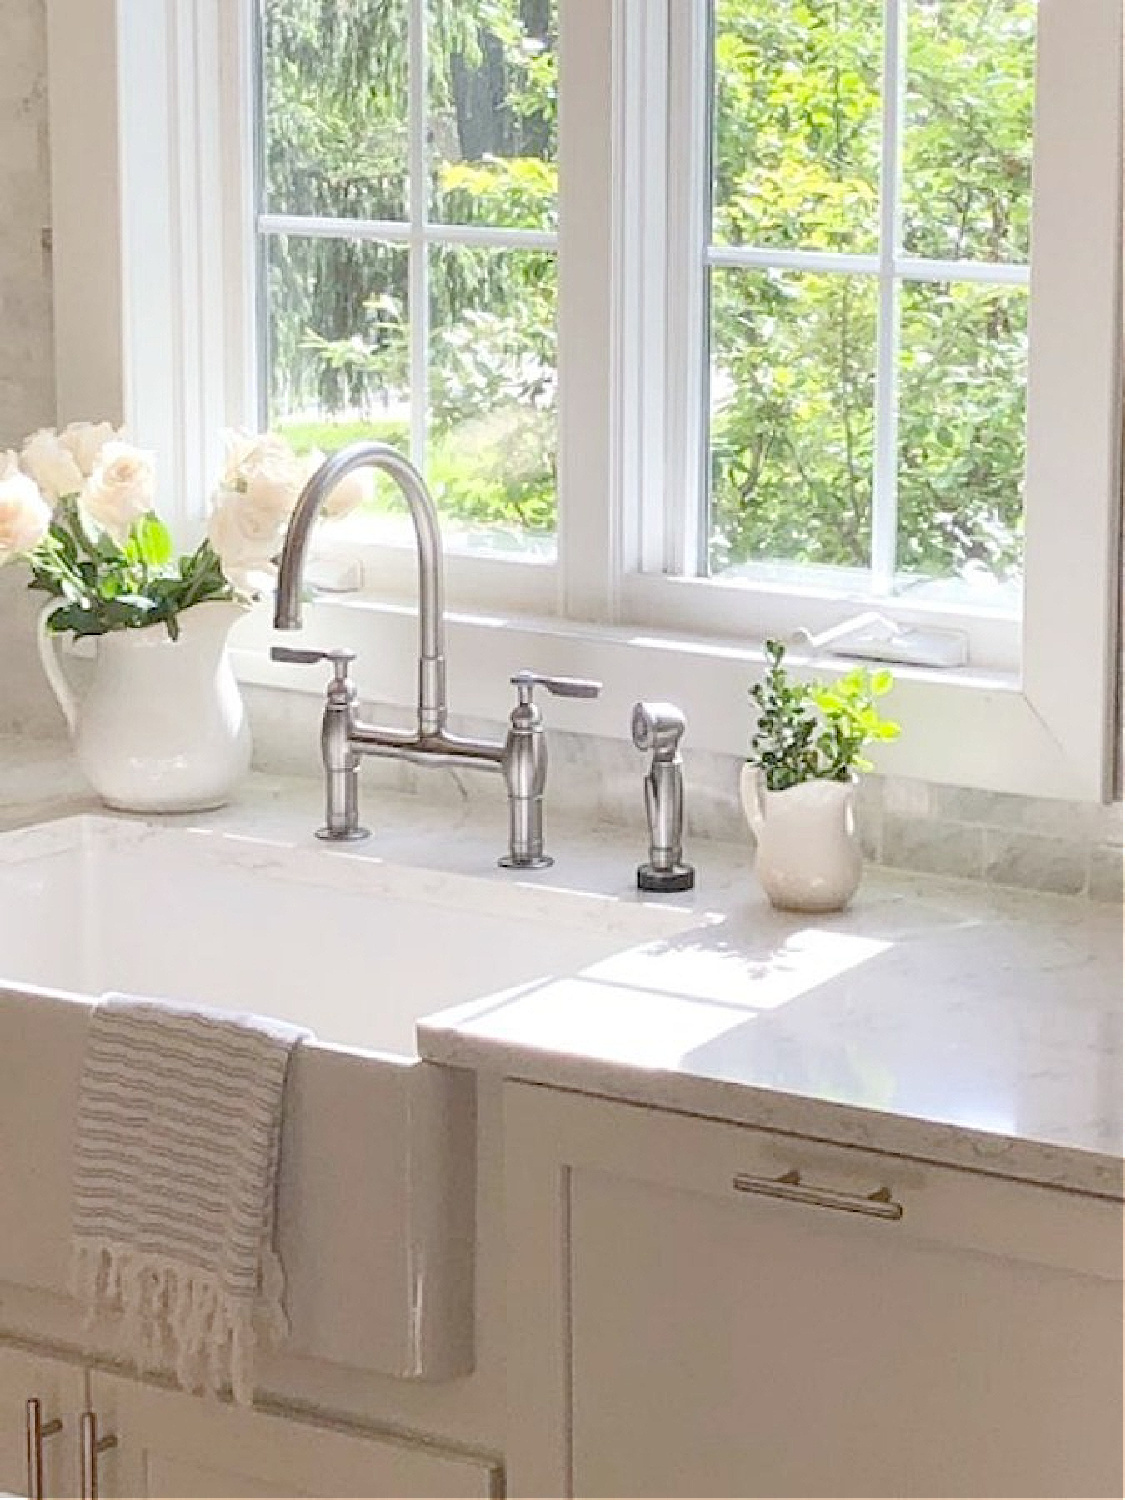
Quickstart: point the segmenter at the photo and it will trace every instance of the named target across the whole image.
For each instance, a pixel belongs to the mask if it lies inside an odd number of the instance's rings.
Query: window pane
[[[431,215],[434,221],[554,230],[557,216],[556,0],[466,0],[451,6],[447,0],[431,0],[429,31],[429,138],[432,191]]]
[[[1017,581],[1021,562],[1025,403],[1027,364],[1027,295],[1025,289],[955,283],[906,285],[902,292],[902,351],[900,369],[899,567],[909,574],[956,579],[995,591],[998,581]]]
[[[262,0],[263,101],[263,207],[267,212],[376,219],[403,219],[407,202],[407,0],[380,0],[379,4],[327,4],[322,0]]]
[[[806,0],[714,0],[715,103],[713,133],[714,241],[720,244],[867,252],[877,247],[881,112],[880,95],[883,0],[836,0],[832,5]]]
[[[552,254],[442,247],[431,252],[430,426],[427,477],[442,514],[460,523],[460,544],[553,556],[556,519],[556,267]]]
[[[265,248],[268,319],[267,383],[269,426],[286,433],[301,452],[315,447],[327,453],[360,438],[379,439],[409,453],[410,409],[406,250],[376,242],[278,236],[267,239]]]
[[[712,482],[711,562],[715,571],[753,561],[779,560],[797,563],[863,567],[869,563],[870,541],[877,295],[874,278],[723,269],[712,274],[711,460]]]
[[[904,204],[903,243],[908,252],[928,257],[1023,262],[1028,259],[1036,0],[913,0],[908,9],[906,122],[903,159]]]

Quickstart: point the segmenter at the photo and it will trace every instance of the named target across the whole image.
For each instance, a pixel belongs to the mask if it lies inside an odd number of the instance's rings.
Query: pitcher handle
[[[746,762],[743,766],[741,775],[743,804],[748,824],[754,834],[764,824],[765,816],[762,793],[763,787],[763,778],[761,769]]]
[[[78,722],[78,704],[71,686],[64,673],[53,637],[47,628],[47,620],[57,607],[57,602],[45,606],[38,615],[36,630],[36,640],[40,662],[45,676],[58,702],[71,737],[75,735]]]

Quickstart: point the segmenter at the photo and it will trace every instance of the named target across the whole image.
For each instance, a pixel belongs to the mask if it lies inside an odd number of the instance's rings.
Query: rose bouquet
[[[176,557],[171,534],[155,512],[155,456],[126,442],[123,433],[104,423],[73,423],[60,432],[45,428],[31,435],[19,454],[0,451],[0,565],[20,557],[31,567],[31,586],[60,600],[45,622],[49,632],[91,636],[163,623],[173,640],[179,635],[178,616],[188,608],[214,599],[250,601],[270,580],[292,510],[304,484],[325,457],[319,451],[299,456],[281,436],[228,433],[224,469],[213,498],[206,536],[192,552]],[[345,515],[365,498],[367,475],[353,475],[336,487],[324,514]]]

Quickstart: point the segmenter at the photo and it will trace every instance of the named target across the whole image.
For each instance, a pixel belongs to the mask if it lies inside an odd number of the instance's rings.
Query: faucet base
[[[498,866],[507,869],[544,869],[550,867],[554,864],[553,858],[545,855],[523,858],[509,854],[499,858],[497,862]]]
[[[680,892],[692,889],[695,883],[695,870],[690,864],[678,863],[666,869],[660,869],[648,862],[639,866],[637,870],[637,885],[640,890],[653,893],[669,893]]]
[[[322,841],[331,842],[356,842],[364,840],[370,837],[370,830],[362,827],[357,827],[341,831],[337,831],[326,826],[316,829],[316,837]]]

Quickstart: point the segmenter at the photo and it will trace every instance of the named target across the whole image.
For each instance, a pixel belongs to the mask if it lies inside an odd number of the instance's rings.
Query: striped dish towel
[[[97,1005],[92,1012],[80,1088],[73,1188],[72,1288],[92,1320],[101,1313],[115,1315],[121,1351],[143,1370],[170,1364],[184,1389],[217,1391],[229,1382],[239,1403],[252,1402],[254,1349],[259,1339],[272,1343],[284,1336],[283,1274],[274,1246],[275,1204],[284,1083],[291,1050],[307,1032],[258,1017],[200,1010],[116,995]]]

